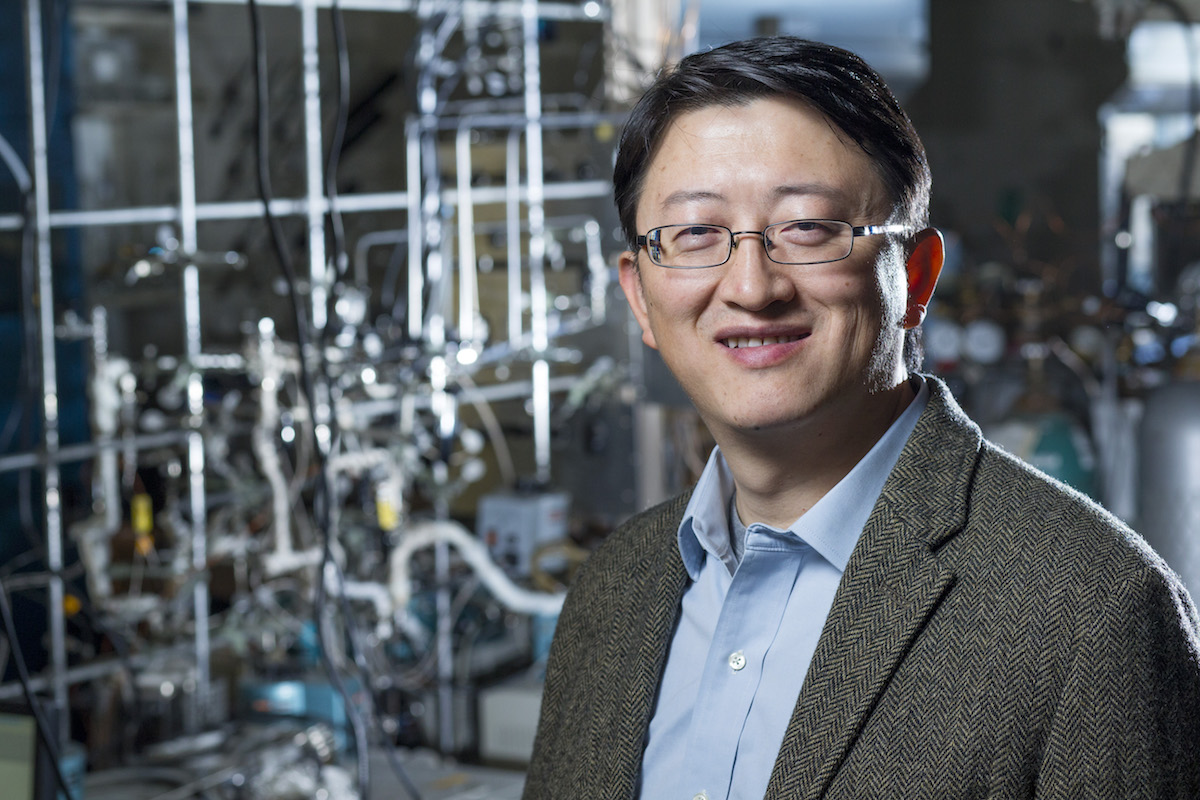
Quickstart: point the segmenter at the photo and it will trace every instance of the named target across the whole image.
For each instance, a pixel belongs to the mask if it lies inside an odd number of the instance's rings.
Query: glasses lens
[[[837,220],[805,220],[796,220],[773,224],[766,229],[769,255],[775,262],[790,264],[808,264],[839,260],[847,257],[851,252],[853,241],[852,225]]]
[[[663,266],[681,268],[699,268],[719,265],[728,259],[732,244],[732,236],[729,230],[720,226],[689,224],[660,227],[650,231],[647,237],[648,250],[652,261]]]

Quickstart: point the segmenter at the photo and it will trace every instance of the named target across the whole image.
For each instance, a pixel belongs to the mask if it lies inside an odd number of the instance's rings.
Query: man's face
[[[902,349],[906,294],[905,273],[900,253],[881,254],[882,236],[858,237],[849,258],[831,263],[801,266],[777,264],[767,259],[760,236],[741,236],[729,261],[722,266],[691,270],[663,268],[652,263],[644,251],[622,255],[621,282],[648,345],[657,348],[719,441],[722,430],[782,432],[799,427],[830,436],[874,403],[890,402],[880,394],[905,380]],[[637,211],[638,233],[669,224],[712,223],[737,231],[758,231],[772,223],[801,218],[836,219],[859,225],[885,223],[891,204],[868,156],[818,112],[788,99],[771,98],[733,107],[714,106],[682,114],[669,129],[647,170]]]

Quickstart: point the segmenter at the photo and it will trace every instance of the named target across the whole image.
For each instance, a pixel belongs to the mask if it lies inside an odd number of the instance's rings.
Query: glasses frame
[[[709,269],[723,265],[729,261],[738,243],[737,237],[743,235],[754,235],[760,237],[765,254],[770,261],[783,265],[804,266],[836,262],[847,259],[852,253],[855,239],[865,236],[912,233],[912,226],[901,224],[887,224],[856,226],[843,220],[808,218],[801,218],[767,224],[761,231],[749,230],[735,231],[723,225],[701,222],[684,223],[660,226],[651,229],[644,235],[636,236],[636,243],[639,250],[645,248],[651,263],[666,269],[690,270],[699,269]],[[768,230],[776,226],[792,224],[797,222],[832,223],[849,227],[851,235],[849,247],[845,255],[838,258],[799,262],[789,261],[782,261],[772,256],[766,235]],[[669,228],[678,228],[691,226],[700,226],[725,230],[729,235],[729,247],[726,257],[718,263],[700,266],[680,266],[663,264],[655,259],[649,246],[651,237],[657,232]]]

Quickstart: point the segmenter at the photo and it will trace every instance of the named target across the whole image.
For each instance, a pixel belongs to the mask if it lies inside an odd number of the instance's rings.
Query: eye
[[[772,226],[770,233],[771,239],[778,244],[803,246],[807,247],[824,244],[841,235],[840,224],[819,220],[796,220]]]
[[[668,242],[664,242],[665,246],[676,252],[688,252],[705,249],[716,246],[723,246],[728,237],[727,233],[723,228],[704,225],[686,225],[675,228],[670,233]]]

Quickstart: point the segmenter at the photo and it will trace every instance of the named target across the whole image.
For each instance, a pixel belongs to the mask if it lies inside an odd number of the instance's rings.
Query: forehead
[[[837,213],[849,217],[873,217],[890,210],[883,184],[872,159],[820,112],[795,99],[774,97],[757,99],[741,104],[707,106],[682,113],[669,124],[650,161],[638,206],[639,221],[648,216],[661,223],[661,216],[690,209],[769,214],[785,206],[806,209],[810,215]]]

